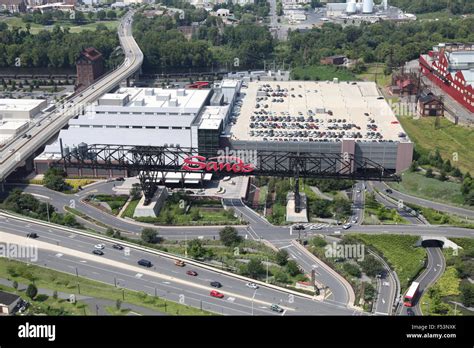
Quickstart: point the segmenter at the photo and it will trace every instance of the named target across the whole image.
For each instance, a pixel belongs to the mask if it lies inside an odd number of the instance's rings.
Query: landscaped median
[[[236,274],[215,268],[195,260],[176,255],[137,245],[132,243],[121,241],[120,243],[124,246],[143,251],[173,260],[183,260],[188,264],[192,265],[231,277],[248,282],[252,282],[262,286],[297,296],[313,300],[317,299],[313,296],[288,289]],[[98,240],[115,244],[118,240],[107,237],[73,229],[63,227],[59,225],[54,225],[58,229],[71,233],[73,233],[94,238]],[[8,217],[9,218],[41,225],[45,226],[49,226],[53,225],[38,220],[16,216],[10,213],[0,212],[0,216]],[[113,263],[114,261],[96,257],[102,262],[108,261]],[[151,276],[159,276],[157,273],[149,271]],[[141,273],[148,272],[140,267],[139,272]],[[235,297],[240,297],[240,295],[235,294]],[[54,245],[50,245],[49,248],[54,247]],[[87,254],[88,258],[92,255]]]

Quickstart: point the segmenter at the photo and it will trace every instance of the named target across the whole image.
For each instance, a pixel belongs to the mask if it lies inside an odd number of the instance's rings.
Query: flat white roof
[[[0,99],[0,111],[30,111],[45,102],[45,100],[43,99]]]
[[[129,101],[125,106],[128,107],[138,106],[141,108],[170,108],[183,110],[186,109],[198,109],[203,106],[211,90],[209,89],[204,89],[200,90],[194,89],[173,89],[151,88],[121,88],[116,94],[115,98],[121,100],[125,94],[131,95]],[[137,102],[141,103],[138,105],[135,103]],[[175,105],[172,101],[176,101]]]
[[[8,121],[6,122],[0,123],[0,131],[3,130],[17,130],[29,122],[25,121]]]

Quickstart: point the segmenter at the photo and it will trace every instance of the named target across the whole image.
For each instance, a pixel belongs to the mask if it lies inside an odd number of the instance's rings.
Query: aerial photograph
[[[138,347],[159,333],[162,347],[249,345],[308,344],[314,338],[326,345],[396,345],[472,347],[474,318],[474,0],[0,0],[0,347],[119,345]]]

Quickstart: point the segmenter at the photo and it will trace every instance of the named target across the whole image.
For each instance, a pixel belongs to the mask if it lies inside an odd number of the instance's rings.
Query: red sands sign
[[[246,163],[242,161],[239,157],[231,156],[227,156],[213,157],[208,159],[203,156],[195,155],[197,156],[191,156],[185,159],[182,168],[183,170],[196,171],[221,172],[246,173],[253,172],[255,168],[254,164],[250,163]]]

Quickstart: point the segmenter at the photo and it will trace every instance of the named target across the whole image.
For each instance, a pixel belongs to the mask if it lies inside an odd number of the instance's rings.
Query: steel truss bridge
[[[72,150],[64,149],[61,142],[61,158],[52,165],[66,170],[72,169],[125,170],[129,176],[138,175],[145,198],[148,203],[153,196],[160,182],[164,183],[168,172],[181,173],[181,181],[184,187],[184,177],[186,173],[190,173],[190,169],[183,169],[184,160],[199,153],[198,149],[194,148],[139,146],[111,145],[99,144],[88,145],[82,144]],[[257,150],[252,160],[254,167],[253,171],[247,173],[227,171],[191,171],[201,175],[201,184],[204,180],[204,175],[210,173],[218,177],[238,175],[289,177],[294,178],[295,206],[296,211],[300,211],[299,178],[331,179],[369,180],[380,181],[400,181],[399,177],[391,170],[387,170],[382,166],[366,158],[356,158],[350,154],[328,153],[261,151]],[[223,163],[227,161],[223,158],[214,157],[210,160]]]

